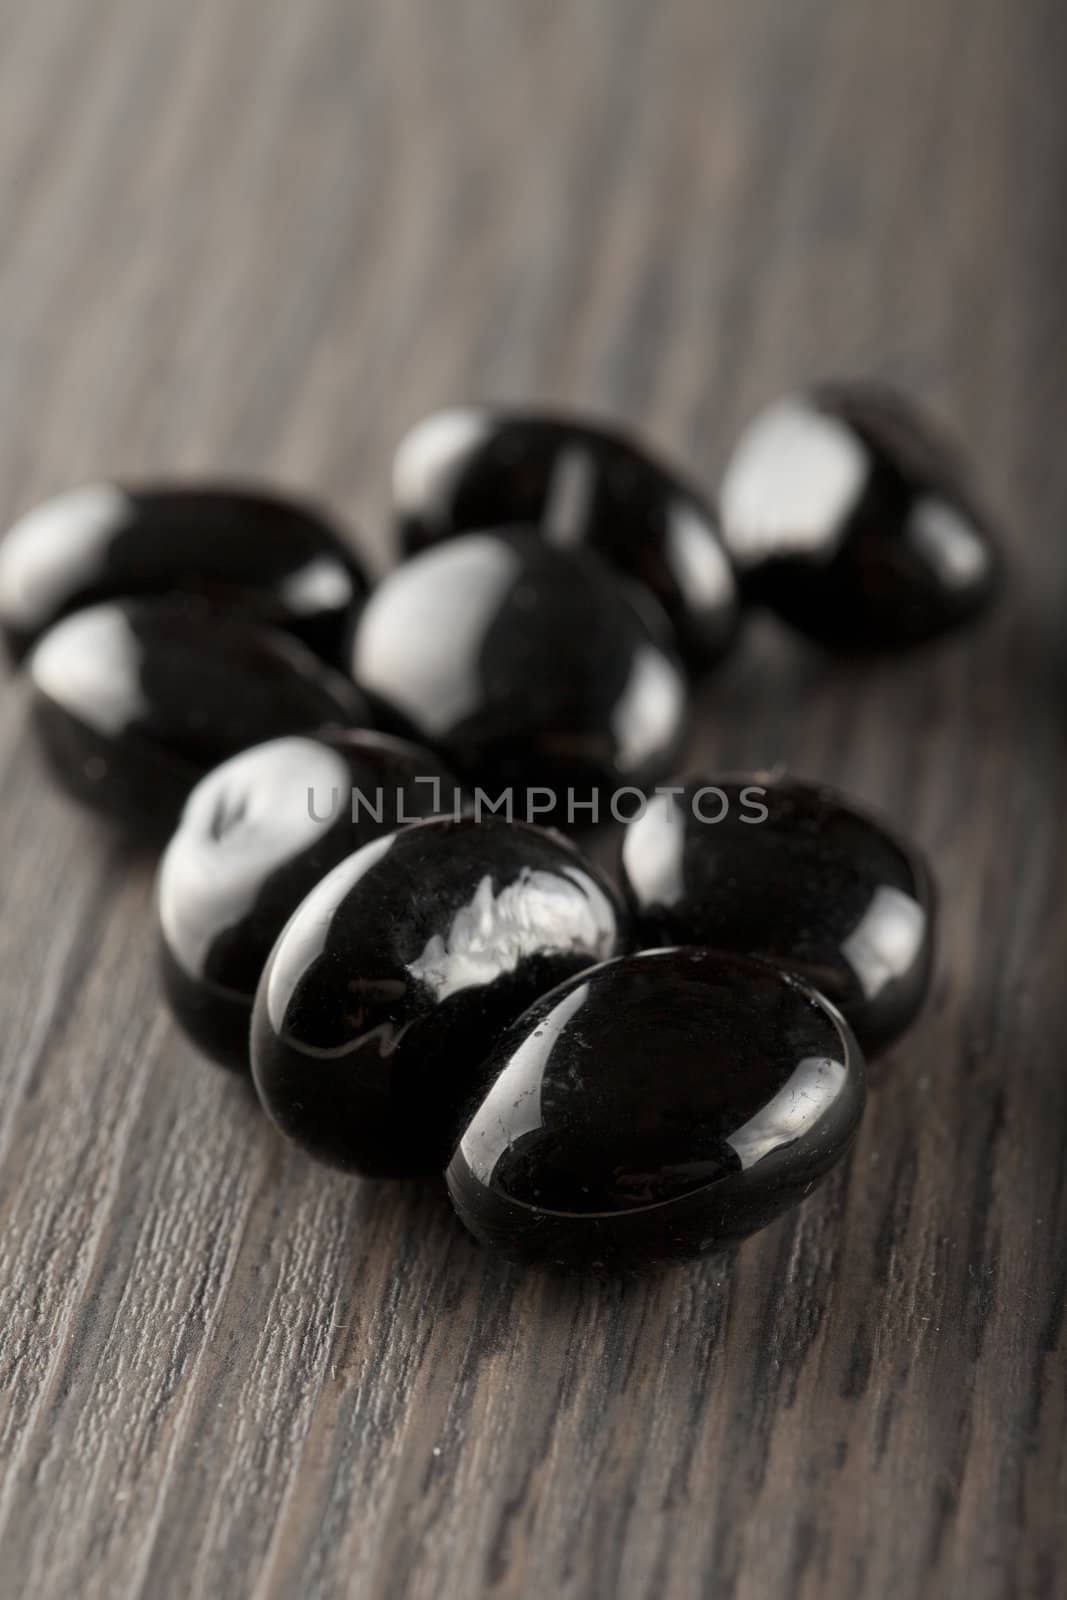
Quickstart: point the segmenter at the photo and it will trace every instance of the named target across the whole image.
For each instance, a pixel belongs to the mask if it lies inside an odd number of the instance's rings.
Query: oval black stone
[[[448,1188],[461,1219],[481,1241],[520,1259],[567,1267],[639,1269],[726,1246],[765,1225],[808,1194],[847,1150],[858,1126],[865,1098],[863,1058],[844,1020],[810,987],[764,962],[705,950],[675,949],[625,957],[570,980],[539,1001],[502,1036],[486,1067],[487,1088],[464,1128],[447,1171]]]
[[[876,385],[836,383],[779,401],[757,417],[743,434],[722,478],[721,503],[724,537],[750,600],[770,607],[797,628],[830,648],[858,651],[885,649],[929,639],[972,617],[986,605],[995,590],[998,562],[990,530],[956,457],[934,428],[900,397]]]
[[[217,486],[168,486],[135,488],[109,483],[85,486],[45,502],[17,521],[0,544],[0,627],[15,659],[62,616],[98,603],[128,597],[197,596],[246,619],[268,623],[294,633],[326,659],[337,663],[354,614],[368,589],[366,578],[344,540],[315,507],[279,495]]]
[[[256,988],[272,947],[292,913],[328,871],[371,839],[454,806],[454,781],[431,753],[383,734],[361,731],[337,731],[275,740],[237,755],[206,776],[191,794],[161,864],[156,892],[164,989],[176,1019],[197,1046],[220,1064],[242,1072],[249,1068],[249,1029]]]
[[[370,843],[328,875],[295,913],[270,957],[257,994],[252,1027],[252,1072],[263,1104],[280,1129],[317,1158],[371,1176],[400,1176],[441,1171],[455,1142],[464,1107],[478,1088],[482,1063],[500,1033],[529,1003],[562,979],[614,954],[622,945],[619,907],[607,882],[561,837],[523,825],[467,819],[427,821]]]
[[[352,675],[422,742],[439,747],[461,778],[494,791],[542,787],[551,792],[535,801],[544,817],[564,821],[566,791],[605,793],[625,784],[644,789],[670,770],[684,740],[688,696],[680,668],[594,552],[549,548],[533,531],[469,534],[414,558],[383,581],[369,600],[355,630]],[[514,815],[531,819],[520,792]],[[580,820],[596,821],[587,810]]]
[[[29,661],[33,716],[55,777],[75,798],[116,819],[131,833],[152,836],[171,831],[190,790],[208,771],[233,754],[268,739],[327,726],[354,726],[371,721],[366,700],[344,676],[329,669],[298,640],[276,630],[229,618],[201,605],[127,601],[89,608],[59,622],[38,643]]]
[[[868,1053],[887,1046],[912,1022],[926,997],[933,963],[936,895],[932,876],[921,852],[833,790],[789,780],[771,781],[756,774],[717,782],[690,781],[676,794],[659,793],[627,828],[622,844],[622,875],[638,942],[646,947],[685,943],[757,955],[801,975],[840,1009]]]
[[[393,464],[398,546],[409,555],[462,532],[520,524],[538,528],[545,539],[561,547],[591,547],[620,571],[650,589],[670,619],[681,655],[695,668],[719,661],[733,640],[738,617],[737,585],[712,506],[690,485],[621,432],[574,418],[465,406],[447,408],[426,417],[402,441]]]

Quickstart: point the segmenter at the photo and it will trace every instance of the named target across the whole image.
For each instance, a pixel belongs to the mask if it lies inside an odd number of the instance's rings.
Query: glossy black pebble
[[[582,796],[628,784],[644,788],[669,771],[684,739],[688,697],[682,672],[595,552],[549,548],[533,531],[468,534],[414,558],[385,579],[371,596],[356,627],[351,674],[423,742],[440,747],[461,777],[497,793],[507,787],[547,786],[559,798],[561,811],[543,813],[559,821],[568,785]],[[523,795],[518,797],[515,815],[529,818]]]
[[[0,627],[16,659],[62,616],[97,603],[127,597],[195,596],[213,602],[231,613],[287,629],[335,663],[353,616],[369,585],[340,536],[314,507],[274,494],[216,487],[133,488],[107,482],[74,490],[40,505],[15,523],[0,544]]]
[[[488,1063],[488,1088],[466,1125],[447,1171],[448,1188],[461,1219],[481,1241],[519,1258],[558,1266],[638,1269],[726,1246],[760,1228],[806,1196],[848,1149],[859,1123],[865,1095],[862,1055],[844,1020],[807,985],[759,961],[700,950],[668,950],[623,958],[567,982],[533,1006],[502,1038]]]
[[[658,794],[626,831],[621,852],[624,888],[633,913],[635,938],[644,946],[698,944],[758,955],[799,974],[826,995],[844,1014],[868,1054],[889,1044],[912,1022],[926,997],[933,963],[936,897],[932,876],[920,852],[834,791],[789,780],[774,782],[754,775],[712,783],[691,780],[678,795]]]
[[[732,642],[738,615],[737,583],[711,506],[689,485],[622,433],[573,418],[465,406],[448,408],[429,415],[409,432],[397,451],[393,473],[398,544],[409,555],[458,533],[515,524],[537,526],[545,539],[563,547],[586,545],[653,593],[672,622],[679,650],[694,667],[717,662]]]
[[[381,733],[340,731],[275,740],[237,755],[209,774],[193,791],[161,863],[157,900],[163,982],[174,1015],[195,1044],[218,1063],[242,1072],[249,1069],[249,1028],[256,988],[271,949],[291,914],[328,871],[371,839],[454,806],[453,780],[431,753]]]
[[[127,601],[86,609],[58,623],[37,645],[29,661],[33,716],[56,779],[77,799],[117,819],[129,832],[153,835],[172,830],[188,793],[205,773],[236,752],[275,737],[328,725],[357,726],[371,721],[366,700],[344,676],[329,669],[299,641],[273,629],[166,602]]]
[[[742,436],[724,475],[720,498],[724,536],[750,599],[768,605],[796,627],[831,648],[864,651],[901,646],[935,636],[981,611],[994,591],[998,565],[992,536],[957,460],[934,428],[900,397],[876,385],[838,383],[781,400],[755,419]]]
[[[282,1131],[323,1161],[372,1176],[400,1176],[441,1171],[455,1142],[464,1107],[480,1086],[482,1063],[500,1033],[533,1000],[564,978],[614,954],[622,947],[619,910],[609,884],[564,840],[544,830],[497,821],[424,822],[368,844],[324,879],[296,912],[271,955],[257,994],[252,1029],[253,1074],[262,1102]]]

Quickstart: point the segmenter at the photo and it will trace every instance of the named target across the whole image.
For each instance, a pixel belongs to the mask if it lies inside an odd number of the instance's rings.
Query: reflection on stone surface
[[[271,956],[257,995],[252,1032],[253,1071],[260,1098],[279,1127],[312,1154],[341,1167],[383,1177],[433,1171],[443,1167],[457,1137],[463,1107],[479,1089],[483,1062],[501,1031],[532,1001],[564,979],[618,953],[624,941],[620,909],[608,882],[559,836],[523,825],[466,819],[423,822],[366,846],[331,872],[294,914]]]
[[[326,725],[349,726],[369,723],[372,715],[365,699],[346,678],[332,671],[294,637],[209,610],[168,602],[126,601],[90,608],[58,622],[36,646],[28,666],[34,721],[56,778],[75,798],[110,816],[129,833],[153,837],[171,830],[189,792],[207,772],[234,753],[274,737],[312,731]]]
[[[487,1065],[483,1095],[473,1106],[447,1172],[449,1188],[462,1220],[485,1242],[521,1258],[568,1266],[639,1267],[724,1246],[764,1225],[807,1194],[850,1146],[865,1101],[862,1056],[845,1023],[812,989],[763,962],[706,950],[672,949],[617,959],[572,979],[532,1006],[501,1038]]]
[[[931,638],[979,613],[990,600],[996,587],[997,561],[991,530],[953,453],[930,424],[903,399],[875,384],[826,384],[771,405],[743,432],[724,473],[721,495],[724,541],[739,569],[749,598],[772,608],[793,625],[829,647],[853,650],[886,649]]]
[[[579,418],[456,406],[431,414],[416,425],[401,443],[394,462],[394,493],[399,548],[408,555],[460,534],[497,527],[523,525],[538,528],[547,542],[560,549],[589,548],[653,594],[670,620],[678,649],[694,668],[718,662],[733,641],[738,615],[737,585],[712,508],[696,490],[623,433]]]
[[[452,779],[430,752],[385,735],[363,731],[322,732],[316,736],[280,739],[243,752],[209,774],[192,793],[161,864],[157,895],[163,979],[173,1013],[194,1042],[215,1060],[238,1071],[249,1070],[248,1027],[256,989],[270,950],[291,914],[333,867],[373,839],[433,813],[438,793],[450,794]]]
[[[687,724],[687,692],[681,670],[613,574],[590,550],[557,550],[532,531],[469,534],[419,555],[385,579],[368,602],[355,632],[351,674],[423,740],[438,744],[461,778],[492,791],[550,785],[563,807],[568,787],[586,795],[630,784],[646,788],[669,771],[680,750]]]
[[[61,617],[99,603],[133,597],[203,599],[236,617],[277,626],[296,634],[328,661],[338,662],[344,637],[369,585],[347,544],[316,508],[278,494],[212,486],[127,487],[107,482],[68,491],[27,512],[0,541],[0,628],[16,658]]]
[[[717,803],[700,799],[705,780],[692,779],[675,795],[657,795],[625,831],[621,854],[623,884],[633,912],[635,937],[641,945],[696,944],[758,955],[807,978],[843,1011],[866,1051],[884,1049],[914,1020],[927,994],[933,962],[935,893],[929,868],[915,848],[834,791],[786,779],[774,781],[755,775],[716,781]],[[751,802],[757,793],[764,821]]]

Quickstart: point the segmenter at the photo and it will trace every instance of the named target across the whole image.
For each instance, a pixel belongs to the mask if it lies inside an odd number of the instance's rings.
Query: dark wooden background
[[[1060,824],[1067,782],[1067,101],[1067,9],[1053,0],[485,0],[0,0],[0,517],[10,518],[45,493],[103,474],[231,470],[321,489],[384,556],[387,461],[396,436],[426,407],[465,397],[560,400],[625,415],[713,482],[738,427],[754,407],[800,377],[861,372],[902,382],[966,440],[1007,529],[1015,583],[990,625],[922,656],[846,671],[764,625],[705,695],[697,760],[714,768],[784,762],[877,801],[933,852],[944,893],[943,948],[930,1012],[878,1073],[855,1159],[814,1199],[737,1254],[630,1287],[552,1280],[503,1268],[467,1241],[434,1188],[372,1187],[318,1170],[274,1136],[243,1089],[194,1058],[163,1014],[152,969],[150,873],[43,786],[16,682],[0,690],[0,1591],[36,1597],[635,1596],[1058,1596],[1067,1593],[1064,1336],[1067,1271],[1067,864]]]

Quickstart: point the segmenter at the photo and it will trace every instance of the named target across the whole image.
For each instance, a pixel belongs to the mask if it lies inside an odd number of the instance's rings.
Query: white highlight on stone
[[[829,560],[835,552],[849,516],[861,495],[869,467],[863,444],[844,423],[796,398],[780,401],[758,416],[742,435],[721,484],[720,505],[725,543],[740,566],[751,565],[774,553],[805,555]]]
[[[305,899],[280,935],[271,959],[265,997],[268,1016],[276,1034],[284,1037],[286,1013],[291,995],[290,981],[295,974],[299,979],[324,950],[331,925],[338,908],[352,888],[392,847],[395,835],[387,834],[366,844],[327,874]],[[339,1050],[315,1051],[302,1042],[300,1048],[304,1054],[335,1055],[359,1048],[360,1040]]]
[[[733,606],[736,601],[736,583],[730,562],[725,551],[709,532],[704,519],[690,506],[680,505],[672,511],[667,537],[673,567],[685,577],[683,586],[689,604],[697,604],[714,611]]]
[[[40,639],[31,658],[29,672],[37,689],[60,705],[75,709],[88,725],[105,735],[118,735],[148,708],[139,682],[142,650],[130,626],[114,606],[104,605],[78,612],[55,625]]]
[[[499,603],[513,585],[522,566],[517,555],[505,542],[487,536],[471,535],[430,550],[390,576],[365,607],[357,633],[352,674],[363,688],[379,694],[431,734],[442,735],[481,705],[484,690],[476,668],[486,634],[499,615]],[[438,644],[437,650],[424,649],[426,639]]]
[[[686,831],[684,814],[675,797],[669,794],[656,794],[650,799],[645,813],[629,826],[624,837],[622,853],[624,871],[642,904],[670,907],[678,903],[685,894],[683,866]]]
[[[573,949],[593,950],[589,964],[608,957],[613,939],[614,918],[608,900],[592,880],[574,879],[572,888],[562,883],[558,872],[525,869],[515,881],[497,890],[490,872],[483,875],[471,900],[456,913],[446,936],[432,935],[419,957],[406,968],[415,980],[430,987],[439,1002],[466,989],[491,984],[501,975],[515,971],[523,959],[537,951],[564,953]]]
[[[846,1068],[842,1062],[824,1057],[802,1059],[785,1085],[759,1112],[726,1140],[739,1157],[742,1169],[746,1170],[777,1149],[791,1144],[808,1132],[833,1105],[845,1084]]]
[[[575,444],[564,449],[554,463],[542,519],[543,534],[547,541],[560,548],[572,547],[581,543],[588,524],[597,475],[597,463],[591,450],[583,444]]]
[[[553,1009],[552,1015],[518,1047],[504,1071],[488,1091],[471,1128],[462,1138],[460,1148],[463,1156],[475,1178],[488,1185],[500,1159],[524,1134],[536,1131],[543,1123],[541,1092],[543,1080],[542,1066],[554,1042],[586,1001],[589,993],[589,983],[582,983]]]
[[[85,486],[58,496],[32,509],[15,523],[0,544],[0,619],[12,626],[35,627],[39,618],[61,609],[67,597],[72,573],[80,584],[103,560],[107,542],[131,515],[133,502],[123,490],[109,483]]]
[[[347,816],[350,781],[347,765],[337,752],[313,740],[295,737],[275,740],[227,760],[192,790],[177,832],[162,861],[156,893],[160,923],[170,951],[193,975],[201,975],[208,949],[225,927],[239,924],[254,903],[267,875],[307,850],[339,816]],[[213,907],[225,908],[226,923],[211,913]]]
[[[923,556],[947,588],[965,592],[985,580],[989,572],[991,557],[987,546],[973,524],[958,509],[937,496],[928,496],[919,500],[912,509],[908,529],[910,542]]]
[[[295,615],[314,615],[322,609],[341,609],[352,599],[353,587],[350,575],[340,561],[326,554],[315,558],[305,567],[286,578],[280,588],[280,599]]]
[[[479,446],[489,434],[491,423],[489,412],[475,407],[453,407],[432,414],[414,426],[401,441],[394,458],[392,488],[394,505],[401,513],[421,511],[436,500],[472,450]]]
[[[682,677],[671,661],[652,645],[641,645],[635,653],[629,678],[612,716],[612,731],[619,744],[618,765],[623,776],[638,772],[650,756],[662,747],[664,727],[680,727],[686,699],[686,689]]]
[[[842,945],[842,951],[856,975],[867,999],[873,999],[893,980],[904,975],[911,969],[925,936],[927,916],[921,905],[910,896],[895,888],[883,885],[876,890],[868,907],[860,921]]]

